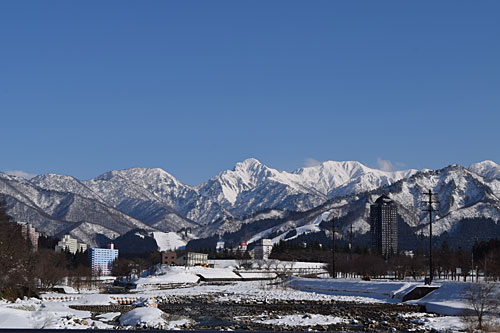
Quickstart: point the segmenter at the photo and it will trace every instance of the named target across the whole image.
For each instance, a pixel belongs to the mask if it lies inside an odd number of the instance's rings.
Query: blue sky
[[[34,174],[52,172],[88,179],[108,170],[138,166],[163,168],[187,184],[197,184],[248,157],[254,157],[269,166],[282,170],[292,170],[317,161],[332,160],[357,160],[375,168],[381,160],[390,161],[394,168],[440,168],[453,163],[465,165],[487,159],[500,162],[500,26],[499,1],[286,1],[0,1],[0,106],[2,130],[2,154],[0,170],[21,170]]]

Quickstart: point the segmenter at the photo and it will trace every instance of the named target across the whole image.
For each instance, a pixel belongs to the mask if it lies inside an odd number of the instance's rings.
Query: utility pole
[[[349,243],[349,260],[352,261],[352,246],[353,230],[353,223],[351,223],[350,226]]]
[[[471,268],[472,276],[472,282],[474,282],[474,250],[473,248],[471,252],[472,260],[472,270]]]
[[[335,223],[334,218],[332,213],[331,219],[330,217],[332,232],[332,277],[335,278],[336,278],[335,258]]]
[[[423,203],[428,204],[428,208],[423,210],[429,213],[429,278],[428,282],[429,286],[432,282],[433,278],[433,273],[432,250],[432,215],[433,211],[434,213],[438,212],[438,210],[433,208],[433,204],[439,204],[439,201],[432,199],[436,197],[436,194],[433,194],[431,190],[429,188],[428,192],[425,192],[422,194],[428,196],[428,201],[424,201]]]
[[[475,273],[474,258],[474,250],[475,250],[478,239],[476,236],[474,239],[474,245],[473,245],[471,250],[472,260],[472,282],[474,282],[474,275],[476,275],[476,282],[478,282],[478,271],[477,269]]]

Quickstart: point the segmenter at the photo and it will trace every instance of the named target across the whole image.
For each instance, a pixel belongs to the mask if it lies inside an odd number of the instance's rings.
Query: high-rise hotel
[[[383,195],[377,199],[375,203],[370,206],[370,216],[371,238],[372,249],[380,253],[387,259],[392,254],[396,254],[398,251],[398,229],[397,206],[388,196]]]

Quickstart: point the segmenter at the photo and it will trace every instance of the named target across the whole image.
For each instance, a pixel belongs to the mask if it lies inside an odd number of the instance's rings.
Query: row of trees
[[[386,261],[382,256],[372,253],[368,247],[363,247],[356,246],[353,250],[349,246],[335,247],[335,269],[338,276],[347,277],[364,276],[373,278],[390,276],[397,279],[401,279],[409,277],[419,279],[429,275],[429,262],[428,253],[424,251],[417,251],[410,255],[394,254]],[[466,250],[461,248],[451,249],[446,242],[442,243],[440,248],[433,249],[433,264],[434,276],[440,279],[447,279],[456,280],[460,279],[472,281],[473,276],[476,280],[479,274],[487,279],[496,281],[500,279],[500,241],[496,239],[486,242],[476,243],[472,249]],[[330,270],[333,270],[332,261],[332,249],[323,246],[318,242],[312,242],[306,245],[293,242],[282,242],[274,246],[270,258],[291,261],[316,261],[330,263]]]
[[[120,257],[113,262],[112,271],[112,275],[117,276],[129,276],[132,274],[137,274],[142,271],[161,262],[161,254],[158,252],[151,252],[149,253],[131,253],[121,254]]]

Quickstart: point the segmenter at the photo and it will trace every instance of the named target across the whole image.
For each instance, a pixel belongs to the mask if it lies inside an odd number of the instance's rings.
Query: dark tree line
[[[33,255],[33,249],[31,243],[22,236],[21,227],[12,221],[10,217],[7,215],[4,202],[0,202],[0,296],[11,299],[21,296],[34,296],[36,292],[35,275],[36,277],[36,259]]]
[[[474,260],[474,269],[476,269],[483,272],[485,277],[488,279],[496,281],[500,280],[500,240],[497,238],[488,241],[476,242],[473,247],[472,252]]]
[[[335,269],[337,276],[342,277],[387,278],[402,279],[406,278],[421,279],[429,275],[429,255],[425,250],[416,251],[410,255],[394,254],[386,260],[379,254],[373,252],[366,246],[357,245],[351,248],[345,243],[336,243],[335,252]],[[457,280],[461,279],[466,280],[486,272],[486,276],[492,279],[500,279],[500,240],[492,240],[488,242],[483,242],[476,245],[473,252],[459,247],[455,249],[449,247],[447,243],[443,242],[440,248],[435,248],[433,252],[434,262],[433,266],[434,276],[438,278]],[[270,258],[289,261],[307,261],[328,263],[329,271],[333,272],[332,261],[333,252],[331,247],[323,246],[318,240],[310,243],[300,243],[292,241],[282,241],[273,247]],[[474,265],[479,270],[473,272],[473,253],[474,255]],[[481,267],[486,263],[486,271]]]
[[[142,253],[128,253],[120,254],[119,258],[113,262],[112,271],[112,275],[116,276],[127,277],[133,274],[137,274],[148,268],[157,264],[161,262],[161,253],[156,251],[152,252]]]
[[[14,220],[7,215],[3,200],[0,205],[0,298],[14,299],[18,298],[36,296],[38,290],[52,287],[60,282],[66,277],[72,280],[77,287],[81,281],[90,275],[87,252],[79,252],[74,255],[68,252],[55,253],[54,247],[58,240],[42,235],[39,239],[38,249],[34,248],[29,239],[22,235],[21,228]]]

